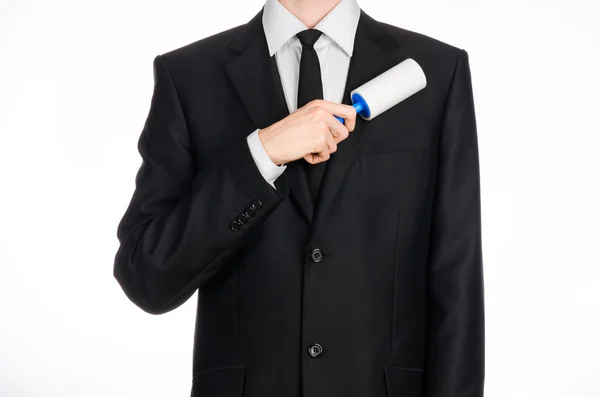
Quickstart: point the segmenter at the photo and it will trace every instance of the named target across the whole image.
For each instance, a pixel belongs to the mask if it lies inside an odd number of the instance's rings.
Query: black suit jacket
[[[178,307],[198,289],[198,299],[194,349],[192,395],[203,397],[482,397],[484,376],[484,321],[478,149],[468,52],[429,37],[374,20],[361,11],[344,99],[349,104],[349,92],[410,56],[417,61],[427,75],[427,87],[371,121],[358,118],[356,128],[329,159],[316,208],[312,208],[300,161],[292,162],[271,188],[258,171],[245,140],[254,129],[267,127],[288,114],[274,57],[269,57],[261,21],[262,9],[252,21],[154,57],[154,93],[138,147],[143,161],[136,177],[136,189],[116,233],[121,244],[115,257],[114,274],[129,299],[146,312],[160,314]]]

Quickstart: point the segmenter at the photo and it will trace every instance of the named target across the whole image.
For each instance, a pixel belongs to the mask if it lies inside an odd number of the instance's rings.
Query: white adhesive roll
[[[426,78],[422,69],[418,63],[411,58],[408,58],[370,81],[355,89],[351,92],[351,96],[357,93],[364,99],[370,110],[370,114],[368,118],[362,117],[366,120],[370,120],[384,112],[422,89],[426,87]]]

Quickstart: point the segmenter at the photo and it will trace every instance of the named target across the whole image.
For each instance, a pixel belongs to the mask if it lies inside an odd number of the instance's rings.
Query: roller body
[[[351,99],[358,115],[366,120],[370,120],[384,112],[422,89],[426,87],[426,78],[424,72],[417,62],[410,57],[385,72],[359,87],[351,91]],[[342,122],[342,118],[335,116]]]

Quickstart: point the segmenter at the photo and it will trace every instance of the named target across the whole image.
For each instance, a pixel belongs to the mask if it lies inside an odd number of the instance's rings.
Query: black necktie
[[[300,32],[296,35],[302,44],[302,50],[300,64],[298,91],[297,108],[300,108],[315,99],[323,99],[323,92],[319,59],[313,46],[323,32],[315,29],[309,29]],[[303,159],[299,159],[304,163],[309,189],[314,203],[318,195],[320,185],[325,169],[325,162],[312,165]]]

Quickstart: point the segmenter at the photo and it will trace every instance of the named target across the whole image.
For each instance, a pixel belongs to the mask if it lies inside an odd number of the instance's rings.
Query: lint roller
[[[352,105],[356,110],[357,114],[366,120],[370,120],[414,94],[426,87],[426,78],[422,69],[418,63],[410,57],[390,69],[350,92]],[[344,123],[344,119],[340,117],[335,116],[340,122]]]

